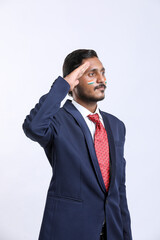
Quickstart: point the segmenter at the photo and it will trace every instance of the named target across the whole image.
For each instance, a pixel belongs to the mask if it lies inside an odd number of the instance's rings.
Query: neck
[[[74,99],[73,97],[74,101],[75,101],[87,109],[91,112],[94,113],[96,110],[97,106],[97,102],[84,102],[79,99]]]

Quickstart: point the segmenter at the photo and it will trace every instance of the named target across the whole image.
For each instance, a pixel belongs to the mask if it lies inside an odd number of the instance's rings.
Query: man
[[[97,102],[104,99],[106,86],[105,69],[94,50],[79,49],[69,54],[66,58],[63,65],[63,78],[59,76],[52,85],[50,91],[45,95],[40,98],[39,102],[26,118],[23,125],[24,132],[31,139],[38,142],[43,148],[50,163],[53,170],[53,174],[48,191],[45,209],[40,233],[39,240],[127,240],[131,240],[130,216],[127,205],[125,185],[125,160],[123,157],[123,152],[125,137],[125,127],[122,121],[112,115],[102,111],[97,107]],[[61,102],[68,93],[72,95],[73,101],[67,100],[63,107],[60,107]]]

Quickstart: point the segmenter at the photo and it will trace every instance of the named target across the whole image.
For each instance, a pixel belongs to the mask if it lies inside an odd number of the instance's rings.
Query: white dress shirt
[[[83,117],[91,133],[93,140],[94,138],[95,130],[96,126],[95,123],[90,120],[90,119],[87,117],[90,113],[91,115],[97,113],[99,116],[99,118],[101,122],[103,125],[104,127],[104,124],[103,119],[101,115],[98,107],[97,107],[95,112],[93,113],[91,112],[87,109],[78,103],[74,100],[72,100],[72,103],[77,109],[81,114]]]

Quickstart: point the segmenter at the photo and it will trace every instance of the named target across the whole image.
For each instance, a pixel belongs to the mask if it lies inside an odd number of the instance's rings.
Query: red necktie
[[[94,144],[97,157],[102,175],[107,192],[109,187],[110,171],[110,166],[109,151],[109,147],[107,133],[101,122],[99,118],[99,116],[96,112],[96,114],[91,115],[88,115],[88,118],[96,124],[96,128],[94,138]]]

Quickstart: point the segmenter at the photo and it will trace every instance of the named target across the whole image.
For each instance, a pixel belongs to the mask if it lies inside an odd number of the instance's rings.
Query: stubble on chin
[[[95,103],[99,101],[102,101],[105,97],[105,95],[104,95],[100,97],[93,96],[82,94],[79,95],[79,96],[81,100],[87,103],[92,103],[90,102]]]
[[[99,101],[102,101],[105,97],[105,90],[101,90],[101,91],[103,94],[104,95],[97,97],[99,96],[96,96],[85,93],[84,89],[80,87],[82,86],[78,85],[77,86],[76,88],[77,92],[78,98],[82,100],[83,102],[90,103],[95,103]],[[95,88],[94,91],[97,91]]]

